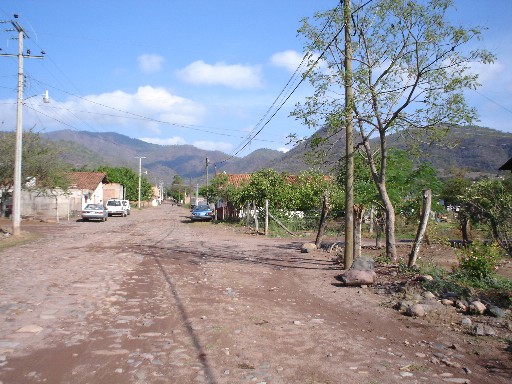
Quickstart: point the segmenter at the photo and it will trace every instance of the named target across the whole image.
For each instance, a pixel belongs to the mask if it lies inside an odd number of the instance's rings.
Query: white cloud
[[[304,56],[293,50],[286,50],[288,51],[278,52],[271,56],[270,61],[271,64],[278,67],[283,67],[290,71],[290,72],[294,72],[298,67],[302,61],[303,57]]]
[[[285,153],[287,153],[290,149],[285,147],[281,147],[276,149],[279,151]]]
[[[221,62],[212,65],[200,60],[190,64],[182,70],[177,71],[177,76],[183,81],[198,85],[221,85],[237,89],[256,88],[261,87],[261,69],[257,66],[246,66],[238,64],[231,65]]]
[[[150,86],[140,86],[135,93],[128,93],[120,90],[96,95],[89,95],[79,99],[74,99],[61,103],[59,107],[70,112],[58,118],[62,121],[73,126],[84,123],[90,126],[119,128],[128,127],[134,129],[143,129],[158,133],[170,123],[176,125],[184,125],[197,124],[206,110],[203,106],[185,98],[172,94],[164,88],[157,88]]]
[[[157,72],[161,70],[162,65],[165,60],[164,58],[158,55],[152,54],[143,54],[137,58],[138,66],[139,64],[139,69],[143,72],[148,73]]]
[[[494,63],[490,64],[484,64],[479,62],[471,63],[470,66],[469,72],[472,73],[478,74],[478,82],[484,86],[489,84],[496,80],[503,81],[502,76],[505,70],[505,66],[499,61],[495,61]]]
[[[229,151],[233,148],[232,144],[224,142],[206,141],[196,141],[191,144],[198,148],[206,150],[217,150],[225,152]]]
[[[140,138],[138,139],[148,143],[149,143],[161,145],[181,145],[186,144],[186,140],[181,137],[176,136],[174,137],[166,138],[160,139],[162,138]]]

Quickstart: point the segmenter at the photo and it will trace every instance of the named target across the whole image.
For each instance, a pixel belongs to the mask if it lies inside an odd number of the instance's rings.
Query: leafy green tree
[[[457,219],[459,224],[459,228],[461,231],[463,244],[467,244],[469,241],[469,232],[471,207],[466,205],[466,203],[463,197],[471,185],[471,181],[461,175],[457,175],[446,180],[440,196],[445,200],[445,205],[450,205],[459,207],[459,211],[457,215]]]
[[[272,169],[264,169],[251,174],[250,182],[243,188],[241,197],[243,203],[250,203],[254,202],[258,207],[264,207],[266,198],[269,200],[269,207],[273,209],[287,209],[290,205],[291,191],[290,184],[287,179],[289,174],[285,173],[280,173]]]
[[[300,172],[296,179],[291,179],[290,188],[291,195],[289,200],[290,208],[294,210],[306,211],[313,210],[318,210],[322,203],[323,194],[325,191],[329,192],[329,196],[330,206],[335,210],[339,210],[341,206],[343,197],[342,190],[333,178],[316,171],[312,170]]]
[[[126,199],[133,201],[138,201],[138,182],[139,178],[138,174],[131,169],[126,167],[118,167],[102,166],[97,169],[98,172],[105,172],[109,182],[113,182],[121,184],[125,187]],[[152,196],[152,186],[145,177],[141,177],[141,200],[150,200]]]
[[[439,140],[451,124],[469,124],[476,118],[476,110],[467,105],[463,91],[478,87],[477,75],[470,72],[470,65],[478,62],[489,63],[495,58],[483,49],[470,51],[465,47],[468,42],[478,39],[482,32],[480,28],[468,28],[452,25],[447,21],[447,13],[453,5],[453,0],[426,0],[421,2],[410,0],[376,0],[371,2],[359,0],[353,2],[351,50],[353,54],[353,72],[347,73],[343,62],[345,58],[345,41],[341,32],[344,28],[343,13],[340,6],[331,11],[316,14],[313,20],[305,19],[299,31],[307,40],[306,51],[318,54],[310,56],[307,76],[314,88],[313,94],[303,103],[298,103],[293,115],[312,127],[327,126],[333,135],[347,126],[347,116],[351,116],[367,160],[370,171],[386,213],[386,254],[390,257],[396,258],[395,235],[395,208],[387,187],[389,150],[388,135],[398,131],[406,132],[411,137],[418,137],[427,142]],[[354,90],[352,105],[344,106],[343,88],[349,80]],[[373,148],[370,140],[373,136],[379,138],[378,148]]]
[[[27,189],[37,189],[43,192],[58,189],[68,190],[69,184],[69,180],[65,174],[72,168],[66,163],[61,159],[61,154],[55,144],[49,141],[44,140],[39,134],[32,131],[23,132],[22,159],[22,188]],[[6,191],[12,188],[14,184],[14,168],[15,158],[16,136],[14,132],[4,132],[0,134],[0,186]],[[35,183],[26,183],[30,180],[35,180]]]
[[[421,203],[421,191],[424,189],[431,189],[433,196],[440,196],[444,184],[438,179],[436,170],[429,163],[422,163],[417,166],[415,166],[412,158],[408,155],[406,151],[393,148],[389,150],[388,159],[387,184],[388,194],[393,204],[398,211],[406,216],[414,215]],[[377,206],[381,209],[386,209],[382,204],[379,192],[372,179],[371,170],[366,166],[367,162],[364,151],[358,151],[354,159],[355,177],[354,187],[355,193],[355,203],[359,205],[370,206]],[[345,178],[344,164],[340,168],[338,179],[340,186],[345,184],[344,176]]]
[[[462,204],[461,208],[474,222],[483,224],[487,226],[493,239],[511,255],[512,255],[512,223],[512,178],[502,179],[485,179],[472,183],[461,197]]]
[[[174,200],[178,201],[182,200],[183,194],[185,192],[190,189],[185,186],[183,178],[179,175],[174,175],[173,180],[171,186],[167,188],[167,192]]]

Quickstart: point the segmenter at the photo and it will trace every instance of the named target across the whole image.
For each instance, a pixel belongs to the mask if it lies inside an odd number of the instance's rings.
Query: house
[[[106,173],[100,172],[71,172],[67,173],[70,181],[69,194],[72,199],[81,203],[75,206],[75,210],[80,210],[88,204],[91,203],[102,203],[105,201],[104,192],[104,185],[108,182]]]
[[[32,186],[27,184],[21,192],[21,218],[34,218],[46,220],[54,220],[58,221],[64,218],[70,219],[78,214],[88,203],[103,203],[109,198],[118,198],[122,199],[124,196],[124,188],[121,184],[115,183],[108,183],[107,174],[102,172],[67,172],[67,176],[69,180],[69,188],[66,190],[57,189],[53,190],[42,190],[34,189],[35,181],[31,181]]]
[[[506,163],[499,168],[499,170],[508,170],[512,171],[512,158],[510,158]]]

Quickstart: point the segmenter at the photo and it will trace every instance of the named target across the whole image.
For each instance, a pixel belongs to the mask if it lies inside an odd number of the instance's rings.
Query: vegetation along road
[[[507,324],[492,323],[498,336],[477,336],[461,325],[462,314],[450,307],[444,316],[434,311],[423,317],[407,317],[392,307],[393,295],[383,286],[364,288],[343,286],[338,277],[343,272],[327,252],[300,253],[303,240],[270,238],[249,233],[242,228],[210,223],[191,223],[185,208],[164,205],[135,211],[128,217],[112,217],[106,222],[80,222],[32,226],[43,235],[33,241],[0,250],[0,383],[261,383],[510,383],[512,364],[503,339]],[[469,316],[475,325],[482,318]]]

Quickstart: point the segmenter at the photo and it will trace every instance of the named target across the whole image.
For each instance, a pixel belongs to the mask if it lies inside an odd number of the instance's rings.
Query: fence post
[[[266,237],[268,235],[269,217],[269,203],[268,199],[265,199],[265,226],[264,233]]]
[[[254,219],[255,225],[255,229],[258,234],[259,232],[259,223],[257,211],[256,205],[254,201],[253,202]]]

